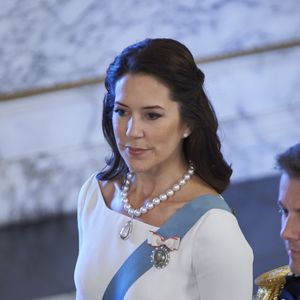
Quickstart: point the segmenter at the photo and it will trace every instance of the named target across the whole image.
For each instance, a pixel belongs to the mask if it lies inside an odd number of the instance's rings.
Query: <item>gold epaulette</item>
[[[286,276],[291,272],[289,266],[284,266],[280,267],[265,273],[261,275],[255,279],[255,283],[259,288],[258,290],[256,299],[259,300],[277,300],[284,285],[286,281]]]

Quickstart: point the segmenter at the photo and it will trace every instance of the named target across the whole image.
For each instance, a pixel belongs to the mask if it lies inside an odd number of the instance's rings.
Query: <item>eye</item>
[[[119,116],[125,116],[127,112],[122,108],[115,108],[114,111],[114,113],[118,115]]]
[[[281,215],[286,217],[288,214],[288,210],[282,207],[279,207],[278,211]]]
[[[155,120],[161,117],[162,115],[158,113],[154,112],[150,112],[146,114],[147,119],[151,120]]]

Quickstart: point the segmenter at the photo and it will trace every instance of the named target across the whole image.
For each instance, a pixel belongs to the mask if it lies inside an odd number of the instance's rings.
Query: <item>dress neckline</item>
[[[103,194],[97,178],[97,174],[93,177],[93,181],[95,181],[97,187],[96,188],[98,196],[98,197],[102,203],[105,209],[106,210],[111,214],[115,216],[122,217],[122,218],[127,220],[127,221],[131,220],[131,217],[128,216],[113,210],[107,206],[106,202],[105,202]],[[161,228],[156,226],[142,221],[138,219],[134,218],[134,220],[137,224],[141,224],[143,226],[148,226],[152,227],[153,231],[154,230]],[[202,194],[204,195],[199,195],[199,196],[192,199],[188,202],[187,203],[196,199],[199,197],[205,196],[209,195],[218,197],[224,201],[224,199],[221,194],[213,195],[215,194]],[[183,207],[186,205],[187,205],[186,203]]]
[[[104,197],[100,186],[98,180],[96,176],[94,176],[93,179],[93,181],[95,181],[97,188],[96,188],[98,196],[98,199],[104,207],[106,211],[107,211],[111,214],[118,217],[123,218],[128,221],[132,218],[128,216],[118,212],[108,207],[104,199]],[[147,223],[135,218],[134,221],[137,223],[142,225],[143,226],[149,226],[154,230],[161,228],[148,223]]]

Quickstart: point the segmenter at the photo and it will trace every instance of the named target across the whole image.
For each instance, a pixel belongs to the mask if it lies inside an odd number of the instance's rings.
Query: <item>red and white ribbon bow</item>
[[[164,245],[172,251],[174,250],[178,250],[180,242],[180,237],[174,236],[175,237],[165,238],[157,233],[152,231],[150,231],[148,236],[147,243],[154,247],[158,247]]]

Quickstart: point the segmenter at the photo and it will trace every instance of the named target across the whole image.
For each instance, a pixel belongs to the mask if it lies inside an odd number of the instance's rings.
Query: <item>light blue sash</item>
[[[200,218],[203,215],[209,210],[214,208],[227,210],[227,211],[231,212],[231,210],[225,201],[220,196],[204,195],[192,200],[180,209],[161,226],[156,232],[163,237],[177,236],[182,239],[189,230]],[[123,264],[114,276],[107,287],[102,300],[122,300],[130,287],[137,279],[153,266],[150,259],[153,248],[152,246],[148,244],[146,240],[133,252]]]

